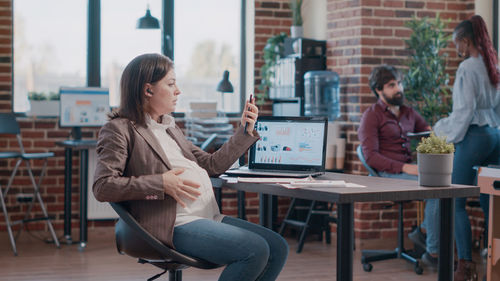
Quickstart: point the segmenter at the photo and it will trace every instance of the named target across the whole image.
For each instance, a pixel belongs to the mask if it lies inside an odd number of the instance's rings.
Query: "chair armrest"
[[[214,144],[216,140],[218,135],[216,133],[212,133],[200,146],[200,148],[205,151],[206,151]]]

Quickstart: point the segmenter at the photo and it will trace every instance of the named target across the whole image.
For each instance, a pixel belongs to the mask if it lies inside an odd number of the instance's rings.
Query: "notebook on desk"
[[[250,149],[249,154],[249,165],[226,171],[226,174],[230,176],[273,177],[298,177],[317,176],[323,174],[325,169],[327,126],[327,119],[316,117],[286,117],[264,116],[258,118],[255,128],[261,137]]]

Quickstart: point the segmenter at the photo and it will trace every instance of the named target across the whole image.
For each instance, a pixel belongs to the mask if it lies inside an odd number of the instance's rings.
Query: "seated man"
[[[363,153],[369,166],[378,171],[380,176],[387,177],[417,180],[418,170],[416,165],[410,164],[411,160],[410,141],[406,134],[432,130],[426,122],[415,110],[403,104],[404,99],[403,88],[401,81],[401,73],[394,66],[383,65],[373,69],[369,79],[369,84],[378,101],[363,113],[358,133]],[[423,240],[423,234],[416,232],[411,233],[410,238],[416,243],[422,245],[427,250],[422,257],[423,262],[437,268],[438,238],[438,222],[438,199],[426,200],[425,217],[422,227],[426,229],[428,235],[424,244]],[[418,234],[422,237],[418,240]]]

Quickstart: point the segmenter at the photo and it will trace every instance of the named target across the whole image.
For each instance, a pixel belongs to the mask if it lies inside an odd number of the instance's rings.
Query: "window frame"
[[[101,0],[88,0],[87,35],[87,86],[100,87],[101,85]],[[227,112],[227,117],[232,117],[239,116],[243,110],[246,98],[245,96],[246,90],[246,75],[247,77],[246,64],[247,57],[246,50],[246,15],[247,5],[246,0],[241,0],[240,45],[240,81],[239,85],[240,91],[240,112]],[[162,39],[162,53],[172,59],[174,55],[174,4],[175,0],[162,0],[162,29],[161,33]],[[11,109],[14,113],[14,86],[15,77],[13,76],[11,80],[12,97],[11,100]],[[26,116],[26,112],[15,112],[18,116]],[[12,58],[11,63],[11,70],[15,66]],[[176,116],[184,116],[184,113],[175,113]],[[12,40],[12,49],[14,53],[14,40]]]

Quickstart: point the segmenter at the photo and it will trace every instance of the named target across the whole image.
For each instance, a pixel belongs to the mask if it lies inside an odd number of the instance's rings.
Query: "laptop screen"
[[[286,117],[264,116],[258,118],[255,128],[261,137],[250,149],[249,164],[249,168],[254,169],[267,169],[309,171],[324,171],[326,147],[327,125],[327,119],[315,117]]]

